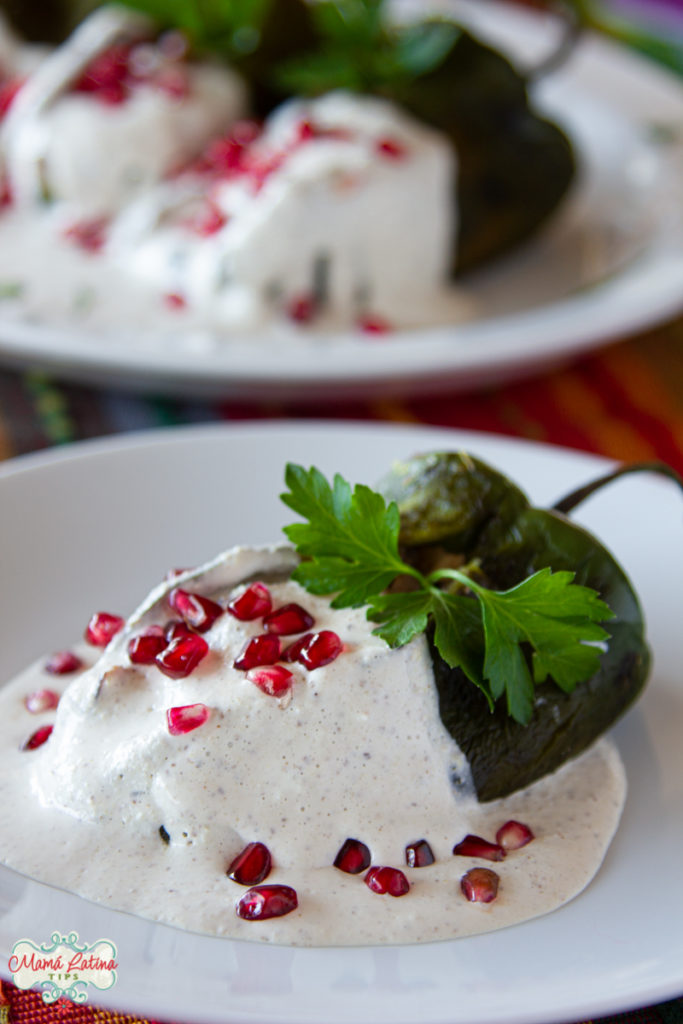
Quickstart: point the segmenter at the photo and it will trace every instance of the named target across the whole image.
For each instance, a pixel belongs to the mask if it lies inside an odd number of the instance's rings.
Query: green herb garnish
[[[439,569],[426,575],[402,559],[399,549],[400,518],[397,505],[363,484],[352,487],[338,474],[331,485],[318,469],[287,464],[285,479],[289,491],[281,495],[283,502],[306,521],[285,527],[284,532],[303,559],[292,575],[307,591],[319,595],[336,594],[331,605],[336,608],[368,606],[367,618],[380,624],[373,632],[393,647],[400,647],[431,626],[436,649],[450,667],[459,668],[485,695],[491,708],[505,694],[508,712],[516,721],[527,725],[532,716],[535,686],[550,677],[566,692],[571,692],[578,683],[591,677],[600,668],[601,644],[609,635],[599,624],[614,615],[593,589],[573,583],[574,572],[542,569],[506,592],[489,589],[476,579],[476,565],[455,569]],[[385,592],[398,577],[410,577],[414,590]]]

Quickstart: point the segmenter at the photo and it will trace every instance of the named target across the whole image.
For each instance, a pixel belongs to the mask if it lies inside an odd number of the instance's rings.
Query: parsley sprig
[[[400,517],[397,505],[365,485],[352,486],[338,474],[331,485],[319,469],[287,464],[285,478],[289,491],[280,496],[285,504],[304,519],[283,529],[303,558],[292,577],[314,595],[335,595],[331,605],[336,608],[368,606],[367,618],[378,623],[374,632],[392,647],[400,647],[432,625],[434,645],[450,667],[459,668],[485,695],[491,708],[504,695],[509,715],[524,725],[532,718],[535,686],[550,677],[567,693],[599,670],[601,645],[610,635],[598,624],[613,617],[613,613],[593,589],[574,583],[574,573],[544,568],[510,589],[501,592],[487,588],[476,577],[476,566],[438,569],[426,575],[402,559],[399,548]],[[413,589],[386,592],[398,577],[411,577]]]

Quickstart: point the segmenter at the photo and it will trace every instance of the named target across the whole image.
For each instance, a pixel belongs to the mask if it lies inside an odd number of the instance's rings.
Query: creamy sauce
[[[334,610],[287,579],[296,558],[288,548],[236,549],[154,591],[92,666],[69,678],[57,710],[32,716],[23,705],[25,694],[60,682],[36,665],[5,688],[0,697],[0,859],[11,867],[109,906],[201,933],[299,945],[348,945],[452,938],[507,926],[554,909],[579,892],[597,871],[618,822],[625,794],[624,770],[614,747],[605,739],[546,779],[506,799],[481,806],[467,789],[467,763],[439,719],[428,651],[422,638],[394,652],[373,635],[362,610]],[[127,653],[129,639],[151,624],[169,621],[168,592],[177,584],[225,604],[243,579],[267,579],[275,608],[294,600],[315,616],[314,630],[333,629],[345,646],[333,662],[310,671],[292,662],[295,681],[287,696],[278,699],[265,694],[232,664],[247,638],[263,632],[262,621],[242,622],[224,613],[204,635],[211,652],[187,679],[169,679],[154,666],[131,665]],[[299,908],[282,918],[247,922],[236,917],[235,903],[246,890],[226,876],[226,867],[248,842],[264,842],[275,866],[266,881],[296,888]],[[403,869],[412,888],[400,898],[372,893],[360,876],[347,875],[332,865],[338,850],[349,836],[365,842],[375,864]],[[512,818],[530,825],[536,838],[498,863],[452,855],[452,847],[470,832],[492,840],[501,824]],[[490,904],[469,903],[460,892],[460,877],[472,866],[492,867],[500,877],[499,897]],[[170,735],[165,710],[198,702],[211,708],[209,721],[185,735]],[[437,860],[430,867],[406,868],[405,846],[423,838],[429,841]],[[55,721],[48,743],[32,751],[18,749],[35,727]],[[158,833],[162,824],[171,841],[165,844]]]

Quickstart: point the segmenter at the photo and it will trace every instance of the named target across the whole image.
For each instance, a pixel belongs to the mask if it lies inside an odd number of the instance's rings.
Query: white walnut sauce
[[[465,758],[440,721],[426,643],[421,638],[394,652],[372,634],[363,610],[336,610],[285,578],[295,561],[289,548],[236,549],[174,582],[225,604],[243,579],[267,579],[275,607],[294,601],[315,616],[314,630],[334,630],[345,648],[330,664],[309,671],[297,663],[288,664],[296,679],[286,700],[267,696],[232,664],[247,637],[263,633],[262,621],[241,622],[226,612],[204,635],[211,652],[186,679],[169,679],[155,666],[132,666],[126,654],[129,638],[153,623],[167,623],[169,583],[156,589],[93,666],[73,676],[55,677],[34,666],[3,689],[0,699],[0,859],[21,872],[114,908],[191,930],[223,936],[308,946],[419,942],[463,936],[506,926],[553,910],[577,894],[595,874],[617,826],[625,794],[624,769],[614,746],[604,738],[580,758],[520,793],[482,806],[451,779],[467,779]],[[245,889],[226,876],[226,867],[248,842],[262,841],[272,854],[273,868],[266,882],[294,887],[299,908],[283,917],[258,922],[238,919],[234,906]],[[350,836],[369,846],[373,864],[401,868],[410,882],[410,892],[399,898],[372,893],[360,875],[346,875],[332,865],[340,846]],[[470,832],[493,841],[497,828],[511,818],[529,824],[536,838],[498,863],[452,855],[452,847]],[[501,877],[498,898],[490,904],[469,903],[460,892],[460,878],[472,866],[490,866]],[[185,735],[170,735],[166,709],[198,702],[212,709],[209,721]],[[22,703],[29,692],[44,688],[65,689],[57,711],[30,714]],[[427,838],[437,859],[432,866],[410,869],[405,864],[405,845]],[[54,732],[39,750],[19,749],[37,727],[55,721]],[[92,664],[99,652],[91,647],[85,655]]]

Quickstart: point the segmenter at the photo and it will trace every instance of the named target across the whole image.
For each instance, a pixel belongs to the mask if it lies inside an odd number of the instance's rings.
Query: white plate
[[[629,477],[586,505],[578,518],[605,538],[626,567],[643,597],[656,666],[645,696],[614,731],[628,774],[629,794],[621,826],[598,877],[580,897],[551,915],[495,934],[422,946],[306,950],[202,937],[116,913],[0,869],[0,973],[8,978],[7,957],[16,939],[47,941],[54,930],[76,930],[84,942],[108,937],[118,946],[120,967],[117,987],[90,1000],[156,1018],[235,1024],[527,1024],[576,1020],[651,1003],[683,992],[683,872],[679,871],[683,836],[683,694],[679,583],[683,575],[681,496],[671,483]],[[374,482],[395,458],[434,448],[466,448],[503,469],[527,488],[535,503],[548,503],[604,470],[605,461],[566,450],[483,435],[384,425],[274,423],[241,427],[215,426],[159,432],[74,446],[64,451],[25,457],[0,466],[0,557],[4,584],[0,592],[0,679],[4,680],[41,653],[74,641],[94,608],[128,611],[169,566],[194,564],[235,543],[275,540],[291,515],[279,501],[285,460],[317,465],[327,473],[338,470],[354,481]]]
[[[3,302],[0,319],[0,358],[5,365],[23,366],[35,364],[74,379],[138,389],[197,394],[318,400],[324,397],[422,391],[444,386],[461,390],[529,374],[675,314],[683,308],[683,197],[680,148],[652,128],[673,128],[681,142],[683,88],[678,79],[649,62],[598,37],[585,36],[566,66],[540,83],[535,90],[538,106],[566,127],[573,140],[583,168],[570,198],[544,232],[516,255],[471,278],[462,287],[477,311],[469,322],[400,333],[378,340],[350,334],[319,337],[307,332],[304,341],[286,341],[276,331],[245,341],[217,342],[206,332],[173,329],[173,318],[161,313],[146,329],[131,303],[113,303],[103,312],[75,323],[65,301],[46,298],[42,323],[15,303]],[[508,50],[525,66],[553,48],[558,23],[535,13],[492,2],[462,5],[475,14],[477,30]],[[37,240],[30,259],[44,262],[44,281],[50,281],[54,271]],[[435,1],[438,6],[459,10],[458,0]]]

